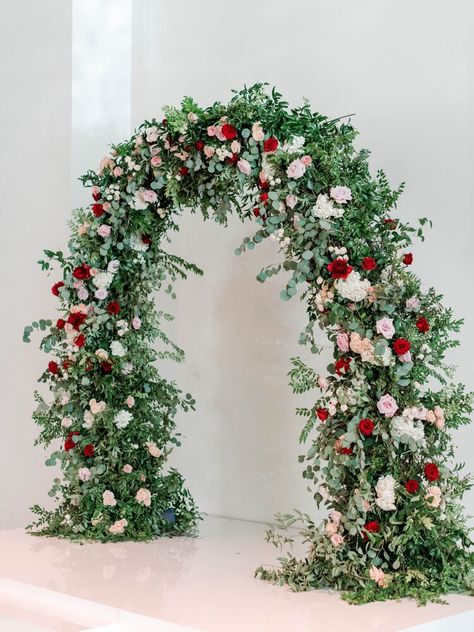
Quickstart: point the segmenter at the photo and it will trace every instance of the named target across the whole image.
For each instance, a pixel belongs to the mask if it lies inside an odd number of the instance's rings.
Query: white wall
[[[61,247],[66,243],[71,185],[83,169],[96,166],[108,142],[122,139],[145,117],[159,116],[163,103],[176,103],[188,93],[204,104],[229,99],[231,90],[260,80],[275,84],[293,105],[308,97],[315,109],[334,117],[356,111],[354,122],[361,132],[361,145],[372,148],[374,167],[384,167],[394,184],[406,179],[408,185],[399,210],[404,217],[430,216],[436,223],[425,245],[415,248],[415,270],[444,294],[459,316],[466,316],[462,349],[451,353],[461,380],[473,386],[473,299],[468,290],[474,270],[470,250],[473,233],[470,177],[474,163],[472,129],[468,115],[472,108],[472,46],[469,42],[473,11],[469,0],[445,1],[335,0],[239,0],[73,0],[74,40],[71,78],[71,3],[64,0],[0,0],[1,83],[0,122],[5,151],[0,153],[2,190],[0,260],[4,272],[0,332],[2,340],[0,446],[0,527],[24,525],[29,504],[44,500],[51,474],[43,465],[41,449],[31,447],[36,431],[30,419],[33,390],[46,356],[21,342],[23,323],[55,313],[49,282],[35,264],[43,247]],[[299,301],[280,302],[280,278],[261,286],[254,279],[258,269],[278,257],[270,242],[238,259],[232,252],[250,228],[233,221],[227,229],[185,215],[173,248],[205,269],[205,277],[179,284],[173,337],[187,350],[188,363],[168,370],[198,401],[198,411],[178,418],[185,440],[173,459],[186,476],[202,511],[268,521],[276,510],[313,509],[297,462],[300,421],[292,411],[299,403],[286,386],[290,357],[301,352],[295,340],[306,319]],[[460,457],[469,460],[474,442],[472,428],[460,433]],[[83,203],[83,194],[74,183],[73,204]],[[474,495],[467,499],[472,514]],[[73,92],[71,135],[71,80]]]

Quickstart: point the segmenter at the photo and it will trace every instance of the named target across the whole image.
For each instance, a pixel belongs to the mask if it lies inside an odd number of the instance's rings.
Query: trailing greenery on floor
[[[156,310],[151,294],[156,289],[173,295],[173,280],[201,270],[164,250],[179,215],[190,208],[225,225],[229,213],[254,220],[255,230],[235,251],[238,255],[271,237],[281,252],[281,264],[262,269],[256,277],[261,282],[283,270],[286,280],[281,299],[288,300],[299,293],[307,309],[308,323],[299,340],[318,354],[318,327],[334,342],[334,359],[324,375],[295,357],[289,377],[295,394],[316,389],[314,406],[296,410],[305,422],[300,438],[309,448],[300,459],[317,505],[326,507],[329,515],[320,526],[303,514],[279,516],[279,530],[269,531],[267,539],[286,549],[291,540],[289,527],[298,525],[309,550],[303,560],[288,552],[276,569],[258,569],[259,577],[290,585],[295,590],[323,587],[338,588],[351,603],[413,596],[423,603],[447,592],[465,590],[472,583],[470,541],[460,499],[472,483],[454,463],[450,431],[468,423],[473,401],[443,360],[461,326],[433,289],[425,291],[413,271],[412,238],[422,238],[427,218],[411,226],[394,217],[402,187],[392,190],[383,171],[370,175],[367,151],[354,149],[356,132],[348,120],[332,120],[312,112],[308,103],[293,110],[274,89],[270,94],[259,84],[236,93],[228,105],[216,103],[205,110],[186,97],[179,108],[166,108],[164,121],[145,121],[129,141],[114,146],[97,171],[89,171],[82,179],[94,198],[87,208],[74,211],[68,253],[47,251],[42,267],[50,273],[55,265],[53,292],[58,298],[61,317],[54,323],[43,320],[24,330],[27,341],[34,327],[48,331],[40,346],[51,357],[40,380],[50,385],[50,402],[37,395],[38,407],[34,417],[41,429],[38,443],[57,446],[46,464],[60,463],[63,475],[50,492],[58,500],[53,512],[36,508],[39,517],[34,529],[40,533],[101,540],[146,539],[163,534],[188,532],[196,525],[197,511],[179,473],[166,467],[166,458],[179,440],[174,421],[177,410],[194,408],[194,400],[161,375],[154,361],[169,357],[181,362],[184,353],[168,339],[162,326],[172,316]]]

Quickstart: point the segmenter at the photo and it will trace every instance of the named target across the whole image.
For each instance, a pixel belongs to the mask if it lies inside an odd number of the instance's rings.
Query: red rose
[[[346,279],[352,271],[353,267],[348,264],[347,260],[339,257],[332,262],[327,265],[329,271],[334,279]]]
[[[94,200],[95,201],[97,202],[101,197],[101,193],[99,192],[97,193],[93,193],[92,196]]]
[[[92,211],[95,217],[99,218],[100,217],[105,213],[104,209],[102,204],[101,204],[96,203],[92,205]]]
[[[329,416],[329,412],[327,409],[323,408],[318,408],[316,411],[317,416],[321,421],[325,421]]]
[[[63,365],[64,370],[68,370],[71,364],[69,360],[68,359],[64,359],[62,362],[62,367]]]
[[[237,153],[233,153],[232,156],[226,158],[226,163],[229,164],[235,164],[237,163],[239,159],[239,155]]]
[[[185,166],[181,166],[179,170],[179,175],[184,176],[188,175],[189,171],[189,168]]]
[[[340,358],[336,361],[335,366],[335,371],[337,375],[341,375],[345,373],[349,370],[351,359],[352,358]]]
[[[257,207],[253,209],[253,213],[255,217],[259,217],[260,215],[260,209]]]
[[[439,474],[439,470],[436,464],[432,463],[427,463],[424,468],[424,473],[427,479],[432,482],[438,480],[440,475]]]
[[[363,527],[365,531],[363,535],[364,540],[368,540],[368,537],[366,532],[373,533],[379,533],[380,531],[380,524],[376,521],[369,521]]]
[[[235,127],[227,123],[222,126],[221,131],[223,135],[227,140],[231,140],[235,139],[237,135],[237,131]]]
[[[48,369],[53,375],[57,375],[59,372],[59,365],[54,361],[49,361],[48,365]]]
[[[87,317],[87,314],[86,314],[82,312],[73,312],[68,316],[67,323],[72,325],[75,330],[79,331],[81,325],[83,324]]]
[[[430,330],[430,326],[428,321],[425,317],[421,316],[420,316],[416,322],[416,326],[418,329],[420,333],[425,333]]]
[[[94,447],[92,444],[88,444],[84,447],[84,451],[83,452],[86,457],[93,457],[95,452]]]
[[[341,453],[339,454],[347,455],[351,455],[353,452],[352,448],[348,447],[341,447],[339,451]]]
[[[146,234],[144,234],[141,236],[142,242],[146,245],[147,245],[151,244],[152,240],[150,235]]]
[[[111,315],[117,315],[120,311],[120,304],[116,301],[112,301],[108,304],[107,308],[107,312]]]
[[[419,488],[419,484],[416,480],[412,479],[408,480],[407,480],[404,486],[407,491],[408,492],[412,494],[417,492]]]
[[[199,151],[201,151],[204,147],[204,142],[201,140],[197,140],[195,144],[195,148]]]
[[[393,348],[396,354],[398,355],[402,355],[406,353],[410,350],[411,346],[409,341],[403,338],[397,338],[393,343]]]
[[[86,280],[90,278],[91,276],[90,271],[91,267],[88,265],[84,263],[82,263],[82,264],[74,269],[72,275],[73,273],[74,278],[76,278],[80,280]]]
[[[406,253],[403,258],[403,263],[406,265],[411,265],[413,261],[413,254],[411,253]]]
[[[112,371],[112,363],[108,361],[102,361],[101,364],[101,368],[103,373],[106,374],[110,374]]]
[[[375,259],[372,257],[365,257],[362,261],[362,268],[365,270],[369,271],[373,270],[377,268],[377,264]]]
[[[59,288],[64,286],[64,282],[60,281],[59,281],[52,286],[51,291],[54,296],[59,296]]]
[[[269,196],[268,197],[268,193],[264,192],[263,191],[260,195],[260,200],[266,204],[267,201]]]
[[[375,425],[373,421],[372,420],[368,418],[364,418],[359,421],[358,427],[360,431],[364,436],[368,437],[372,435]]]
[[[259,176],[259,180],[258,184],[260,188],[264,190],[268,190],[270,186],[270,183],[267,181],[261,178],[261,176]]]
[[[73,439],[72,437],[80,434],[79,431],[72,431],[68,433],[66,440],[64,444],[64,449],[65,451],[69,451],[71,449],[75,448],[76,444]]]
[[[396,228],[397,224],[397,220],[391,218],[387,218],[383,220],[389,230],[393,230]]]
[[[64,325],[66,324],[66,321],[61,318],[57,318],[59,319],[56,322],[56,327],[59,329],[64,329]]]
[[[82,348],[85,344],[86,339],[85,338],[84,334],[81,334],[74,338],[74,343],[78,348]]]
[[[274,137],[269,137],[268,139],[264,141],[263,151],[267,153],[272,152],[276,150],[278,146],[278,140]]]

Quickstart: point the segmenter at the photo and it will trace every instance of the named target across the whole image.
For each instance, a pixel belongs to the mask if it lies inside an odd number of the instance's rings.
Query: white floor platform
[[[431,605],[419,608],[413,601],[379,603],[356,607],[342,602],[336,593],[317,591],[296,594],[286,589],[253,578],[253,572],[260,563],[274,563],[277,554],[275,549],[263,541],[264,525],[225,518],[207,517],[201,526],[199,538],[162,539],[149,543],[90,544],[80,545],[61,540],[31,537],[20,530],[0,531],[0,632],[77,632],[86,630],[100,632],[130,632],[151,631],[162,632],[310,632],[329,630],[333,632],[409,632],[474,632],[474,598],[466,596],[449,596],[449,605]]]

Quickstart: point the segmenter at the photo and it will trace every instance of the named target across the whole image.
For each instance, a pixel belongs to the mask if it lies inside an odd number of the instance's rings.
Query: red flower
[[[419,484],[416,480],[412,479],[408,480],[407,480],[404,486],[407,491],[408,492],[412,494],[417,492],[419,488]]]
[[[112,371],[112,363],[108,361],[102,361],[101,364],[101,368],[103,373],[106,374],[110,374]]]
[[[189,168],[184,166],[181,166],[179,170],[179,175],[184,176],[188,175],[189,171]]]
[[[375,425],[373,421],[372,420],[368,418],[364,418],[359,421],[358,427],[360,431],[364,436],[368,437],[372,435]]]
[[[102,204],[96,203],[92,205],[92,211],[95,217],[100,218],[105,212]]]
[[[410,350],[411,346],[409,341],[403,338],[397,338],[393,343],[393,348],[396,354],[398,355],[402,355],[406,353]]]
[[[387,218],[383,220],[389,230],[394,230],[397,226],[397,220],[391,218]]]
[[[51,291],[54,296],[59,296],[59,288],[64,286],[64,282],[60,281],[59,281],[52,286]]]
[[[201,151],[204,147],[204,142],[201,140],[197,140],[195,144],[195,148],[199,151]]]
[[[260,195],[260,200],[266,204],[269,196],[267,192],[262,192]]]
[[[369,521],[363,527],[365,531],[363,534],[363,536],[364,540],[368,540],[368,536],[365,532],[374,533],[379,533],[380,531],[380,524],[376,521]]]
[[[97,202],[101,197],[101,193],[99,192],[97,193],[93,193],[92,196],[94,200],[95,201]]]
[[[68,316],[67,323],[72,325],[75,330],[79,331],[81,325],[83,324],[87,317],[87,314],[86,314],[82,312],[73,312]]]
[[[48,369],[53,375],[57,375],[59,372],[59,366],[56,361],[51,360],[53,361],[49,361],[48,365]]]
[[[327,265],[329,271],[334,279],[346,279],[352,271],[353,267],[348,264],[347,260],[339,257],[332,262]]]
[[[81,280],[86,280],[90,278],[91,276],[90,271],[91,267],[88,265],[84,263],[82,263],[82,264],[74,269],[72,275],[73,273],[74,278]]]
[[[92,444],[87,444],[84,448],[83,452],[86,457],[93,457],[95,452],[94,447]]]
[[[377,264],[375,259],[372,257],[365,257],[362,261],[362,268],[365,270],[369,271],[373,270],[377,268]]]
[[[436,464],[432,463],[427,463],[424,468],[424,473],[427,479],[432,482],[438,480],[440,475],[439,474],[439,470]]]
[[[62,362],[62,367],[63,365],[64,370],[68,370],[71,364],[69,360],[68,359],[64,359]]]
[[[260,209],[257,207],[253,209],[253,213],[255,217],[259,217],[260,215]]]
[[[425,333],[430,330],[430,326],[428,321],[425,317],[421,316],[417,319],[416,324],[416,326],[418,329],[420,333]]]
[[[339,454],[347,455],[351,455],[353,452],[352,448],[348,447],[341,447],[339,451],[341,453]]]
[[[227,123],[222,126],[221,130],[223,135],[227,140],[231,140],[235,139],[237,135],[237,131],[235,127]]]
[[[56,325],[57,328],[61,330],[64,329],[65,323],[66,322],[62,319],[58,319]]]
[[[403,258],[403,263],[406,265],[411,265],[413,261],[413,254],[411,253],[406,253]]]
[[[107,312],[111,315],[117,315],[120,311],[120,304],[116,301],[112,301],[108,304],[107,308]]]
[[[264,190],[268,190],[270,186],[270,183],[266,180],[262,179],[260,175],[259,178],[258,184],[260,188]]]
[[[229,164],[235,164],[237,163],[239,159],[239,155],[237,153],[233,153],[232,156],[226,158],[226,163]]]
[[[74,338],[74,343],[78,348],[82,348],[85,344],[86,339],[85,338],[84,334],[81,334]]]
[[[267,153],[272,152],[276,150],[278,146],[278,140],[274,137],[269,137],[268,139],[264,141],[263,151]]]
[[[321,421],[325,421],[329,416],[329,412],[327,409],[323,408],[318,408],[316,411],[317,416]]]
[[[76,444],[73,440],[72,437],[80,434],[79,431],[72,431],[68,433],[66,440],[64,444],[64,449],[65,451],[69,451],[71,449],[75,448]]]
[[[146,245],[147,245],[151,244],[152,240],[150,235],[146,234],[144,234],[141,236],[142,242]]]
[[[342,375],[348,371],[350,366],[351,358],[340,358],[336,361],[335,366],[335,371],[338,375]]]

